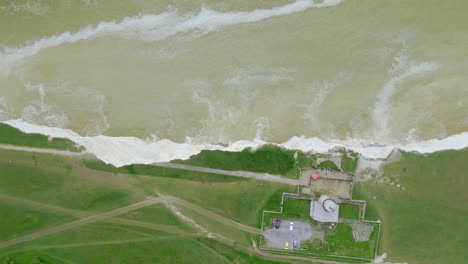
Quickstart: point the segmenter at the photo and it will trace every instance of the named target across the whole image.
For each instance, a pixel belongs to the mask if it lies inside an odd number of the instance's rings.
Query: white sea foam
[[[45,99],[46,95],[45,90],[43,85],[41,84],[34,85],[30,83],[26,83],[24,84],[26,91],[31,92],[37,92],[39,95],[39,106],[31,104],[23,108],[21,116],[25,120],[29,122],[36,123],[41,123],[49,126],[58,127],[65,127],[68,123],[68,117],[62,109],[58,105],[54,104],[49,104],[45,103]]]
[[[3,97],[0,97],[0,120],[6,120],[8,118],[8,114],[9,110],[8,109],[8,105],[5,97],[1,96]]]
[[[95,26],[88,26],[76,32],[66,32],[56,35],[42,38],[19,48],[6,48],[0,52],[0,71],[8,72],[9,67],[27,58],[35,55],[44,49],[55,47],[64,44],[88,40],[103,36],[119,34],[154,41],[165,39],[176,34],[197,30],[206,33],[224,26],[246,23],[251,23],[260,21],[274,17],[287,15],[303,11],[312,8],[318,8],[335,6],[341,3],[342,0],[327,0],[317,3],[311,0],[298,0],[292,3],[270,9],[260,9],[251,11],[237,12],[220,12],[206,8],[202,8],[198,14],[180,15],[174,10],[168,11],[157,15],[151,14],[129,17],[119,21],[102,22]]]
[[[338,87],[351,78],[349,74],[343,73],[339,73],[336,78],[331,80],[317,81],[312,84],[313,89],[307,89],[314,92],[309,96],[311,97],[307,104],[304,106],[305,110],[302,118],[307,124],[314,128],[320,127],[320,120],[319,115],[321,106],[334,91]]]
[[[390,79],[383,87],[380,91],[377,98],[372,115],[377,138],[388,138],[389,127],[388,126],[388,113],[390,105],[390,101],[397,91],[397,85],[403,81],[409,78],[429,72],[436,70],[439,67],[433,63],[425,62],[410,67],[405,71],[398,75]]]
[[[67,138],[83,146],[91,153],[103,161],[118,167],[131,164],[149,164],[157,162],[164,162],[176,159],[186,159],[193,155],[197,154],[202,150],[211,150],[240,151],[248,147],[255,149],[269,143],[261,140],[252,140],[254,141],[243,140],[234,142],[226,147],[210,144],[200,144],[178,143],[165,139],[154,141],[145,141],[135,137],[114,137],[104,136],[84,137],[73,131],[66,129],[30,124],[21,120],[9,120],[4,122],[9,125],[17,128],[26,133],[38,133],[57,138]],[[382,145],[367,143],[364,141],[355,140],[343,141],[325,141],[318,138],[311,138],[293,137],[287,141],[281,144],[275,144],[290,149],[296,149],[308,152],[314,152],[325,153],[337,147],[345,147],[361,154],[364,158],[373,159],[386,159],[395,148],[410,152],[429,153],[445,150],[456,150],[463,149],[468,147],[468,131],[464,133],[453,135],[443,139],[435,139],[403,145]]]
[[[4,1],[4,3],[0,3],[0,14],[15,14],[13,15],[24,14],[35,15],[39,16],[47,14],[50,10],[50,6],[46,5],[44,1],[30,0],[25,1]]]

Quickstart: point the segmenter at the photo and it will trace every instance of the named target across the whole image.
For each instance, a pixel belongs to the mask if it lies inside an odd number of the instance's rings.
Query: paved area
[[[319,179],[321,178],[339,180],[351,181],[353,176],[350,174],[345,172],[337,171],[329,169],[321,168],[323,169],[305,169],[301,171],[301,176],[305,175],[310,178],[311,177],[313,173],[317,173],[319,177]]]
[[[290,220],[283,220],[279,229],[273,228],[266,229],[262,232],[264,236],[266,243],[267,247],[273,248],[284,249],[286,241],[289,245],[288,249],[293,251],[293,241],[296,240],[299,242],[299,249],[300,247],[300,241],[311,240],[313,236],[313,229],[310,223],[302,221],[292,221],[294,224],[294,229],[290,232]]]
[[[351,192],[352,182],[348,181],[329,179],[320,178],[315,181],[311,181],[310,186],[305,186],[300,189],[300,192],[304,194],[320,193],[328,195],[345,199],[352,199],[352,190]]]

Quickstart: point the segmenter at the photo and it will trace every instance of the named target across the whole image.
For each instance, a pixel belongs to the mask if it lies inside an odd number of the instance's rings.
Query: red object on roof
[[[318,178],[318,173],[313,173],[311,177],[313,180],[317,180]]]

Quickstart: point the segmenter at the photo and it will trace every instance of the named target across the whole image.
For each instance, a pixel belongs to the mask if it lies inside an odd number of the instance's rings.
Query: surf
[[[288,15],[304,11],[311,8],[322,8],[336,6],[340,4],[343,0],[325,0],[321,2],[317,2],[310,0],[298,0],[292,3],[270,9],[259,9],[250,11],[236,12],[220,12],[206,8],[201,8],[198,14],[178,14],[177,10],[172,10],[159,14],[149,14],[127,17],[119,21],[114,21],[102,22],[95,26],[87,26],[76,32],[65,32],[55,35],[42,38],[17,48],[7,47],[0,51],[0,71],[4,72],[8,72],[9,68],[27,58],[35,55],[43,50],[66,44],[71,44],[82,41],[86,41],[105,36],[114,36],[118,35],[122,37],[137,38],[149,41],[159,41],[178,34],[187,32],[197,30],[205,34],[221,27],[240,24],[257,22],[275,17]]]
[[[235,141],[226,146],[218,144],[191,144],[189,140],[183,143],[179,143],[166,139],[145,140],[135,137],[112,137],[103,135],[90,137],[82,136],[72,130],[32,124],[17,119],[1,122],[27,133],[36,133],[55,138],[63,138],[68,139],[84,147],[87,151],[106,163],[119,167],[134,164],[151,164],[159,162],[166,162],[176,159],[187,159],[191,156],[199,153],[203,150],[218,150],[238,152],[248,148],[256,149],[264,145],[271,144],[290,149],[316,153],[327,153],[338,147],[347,148],[359,153],[364,159],[385,159],[396,149],[408,152],[415,152],[423,154],[446,150],[460,150],[468,147],[468,131],[441,139],[434,139],[403,144],[377,144],[371,141],[355,139],[326,141],[316,137],[308,138],[295,136],[282,143],[267,142],[260,139]]]

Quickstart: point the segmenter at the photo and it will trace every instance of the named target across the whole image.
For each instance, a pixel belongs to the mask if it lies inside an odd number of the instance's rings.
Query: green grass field
[[[277,183],[265,182],[261,182],[252,180],[244,181],[209,183],[178,179],[172,179],[165,177],[145,177],[135,176],[142,182],[138,185],[150,192],[159,193],[166,195],[178,197],[205,208],[246,225],[260,227],[262,213],[265,208],[277,209],[281,199],[281,193],[294,191],[295,187]]]
[[[141,194],[137,194],[124,186],[120,186],[107,182],[101,180],[98,175],[88,175],[74,166],[72,159],[56,156],[44,154],[33,154],[25,152],[0,150],[0,193],[16,197],[24,198],[35,201],[73,209],[98,211],[103,210],[107,210],[134,202],[145,197]],[[9,160],[13,161],[10,165]]]
[[[402,186],[404,190],[386,183],[365,182],[357,185],[355,195],[357,199],[364,199],[368,201],[366,215],[370,218],[379,218],[383,220],[382,237],[382,252],[387,252],[389,259],[394,262],[425,263],[465,263],[468,258],[468,242],[466,234],[468,234],[468,208],[462,201],[468,201],[468,195],[466,191],[468,184],[468,150],[461,151],[446,151],[423,156],[404,152],[401,160],[384,167],[384,175]],[[377,195],[377,199],[372,199],[373,194]]]
[[[202,263],[205,259],[209,264],[224,260],[219,255],[211,252],[194,240],[194,236],[181,236],[134,227],[130,227],[105,223],[96,223],[60,233],[5,249],[0,250],[0,259],[11,258],[15,263],[31,263],[32,258],[39,258],[45,263],[161,263]]]
[[[343,150],[343,154],[341,158],[341,162],[340,166],[342,170],[348,172],[353,173],[356,171],[358,160],[358,153],[348,150]]]
[[[356,242],[353,237],[352,232],[352,228],[348,224],[342,223],[338,223],[335,229],[331,233],[325,232],[325,242],[321,246],[315,245],[312,243],[307,244],[308,249],[307,252],[312,253],[324,255],[329,255],[353,257],[371,259],[373,259],[375,250],[377,236],[378,230],[378,224],[374,225],[374,229],[371,234],[369,241],[365,242]]]
[[[230,176],[217,174],[185,170],[165,167],[150,165],[130,165],[117,168],[111,165],[109,165],[97,160],[84,160],[83,163],[86,167],[93,169],[98,170],[114,173],[118,173],[138,175],[148,175],[152,176],[165,177],[173,179],[180,179],[203,182],[227,182],[242,181],[249,180],[246,178],[234,177]]]
[[[321,168],[329,168],[335,170],[340,170],[339,168],[334,162],[330,160],[327,160],[322,162],[316,167]]]
[[[175,163],[233,171],[247,171],[273,174],[280,175],[290,178],[299,178],[299,168],[312,166],[316,158],[312,155],[306,154],[300,151],[288,150],[276,146],[268,145],[255,150],[250,149],[246,149],[240,152],[214,151],[204,150],[198,154],[190,157],[188,160],[175,160],[170,162]],[[297,151],[297,164],[294,156]]]
[[[178,228],[183,231],[192,232],[193,228],[185,223],[181,219],[176,216],[167,208],[162,204],[156,204],[149,206],[136,210],[127,213],[118,217],[132,220],[136,220],[150,223],[155,224],[168,225],[172,225]]]
[[[292,219],[298,219],[307,221],[315,225],[317,222],[310,217],[310,200],[306,200],[296,199],[289,198],[284,201],[282,214],[278,213],[274,213],[266,212],[264,214],[264,220],[263,224],[265,227],[269,227],[271,223],[271,218]],[[277,206],[276,210],[271,211],[280,211],[279,204],[278,202]]]
[[[359,207],[358,205],[350,204],[340,204],[339,209],[339,216],[340,218],[355,219],[359,219]]]
[[[291,198],[285,200],[283,206],[283,215],[285,218],[300,219],[309,221],[313,221],[313,220],[310,216],[310,206],[311,202],[310,200],[292,199]]]
[[[79,151],[81,150],[81,148],[77,148],[73,142],[66,139],[54,138],[51,140],[46,136],[38,134],[28,134],[24,133],[17,129],[5,124],[0,123],[0,144],[16,145],[21,146],[33,147],[40,148],[47,148],[60,150]]]
[[[66,213],[66,210],[90,215],[121,207],[161,194],[178,197],[245,225],[259,227],[263,210],[279,210],[282,192],[296,192],[296,187],[275,183],[151,166],[137,165],[117,169],[101,162],[34,153],[0,150],[0,242],[77,219],[75,215]],[[468,199],[467,192],[468,150],[443,152],[427,155],[403,154],[402,159],[384,167],[384,177],[394,184],[372,181],[356,183],[353,198],[367,200],[366,219],[383,221],[380,252],[387,252],[390,261],[416,263],[463,263],[468,257],[466,252],[468,227],[468,208],[462,203]],[[111,221],[93,223],[35,240],[0,249],[0,261],[7,260],[12,263],[105,263],[110,262],[133,263],[283,263],[269,260],[216,240],[201,237],[163,206],[159,204],[126,213],[118,218],[162,226],[166,225],[180,230],[183,234],[137,226],[118,224]],[[369,242],[357,243],[353,241],[349,226],[340,224],[333,233],[326,235],[326,246],[311,250],[309,253],[343,255],[370,258],[375,245],[375,230]],[[194,212],[186,212],[192,217],[213,227],[216,231],[235,238],[242,245],[247,245],[254,237],[206,218]],[[307,218],[309,207],[308,201],[288,199],[284,205],[285,214],[295,218]],[[356,217],[356,210],[345,206],[340,209],[342,216]],[[65,209],[55,211],[53,206]]]
[[[244,224],[252,226],[260,227],[262,213],[265,208],[276,210],[281,200],[281,194],[284,192],[296,192],[296,187],[283,184],[253,180],[243,178],[199,172],[145,165],[138,165],[116,168],[98,161],[93,161],[87,160],[82,163],[89,168],[114,173],[127,174],[135,181],[134,185],[142,190],[149,195],[161,194],[178,197]]]
[[[42,211],[27,208],[10,203],[5,203],[0,200],[0,210],[1,214],[0,221],[0,241],[7,240],[22,236],[44,228],[50,227],[69,222],[77,218],[70,216],[57,212],[53,212],[52,210]]]
[[[236,227],[231,226],[224,223],[215,219],[212,219],[184,206],[176,205],[176,206],[181,213],[186,216],[193,220],[200,225],[211,232],[219,234],[230,239],[234,240],[238,243],[247,246],[251,246],[254,239],[255,241],[255,235],[241,230]]]

